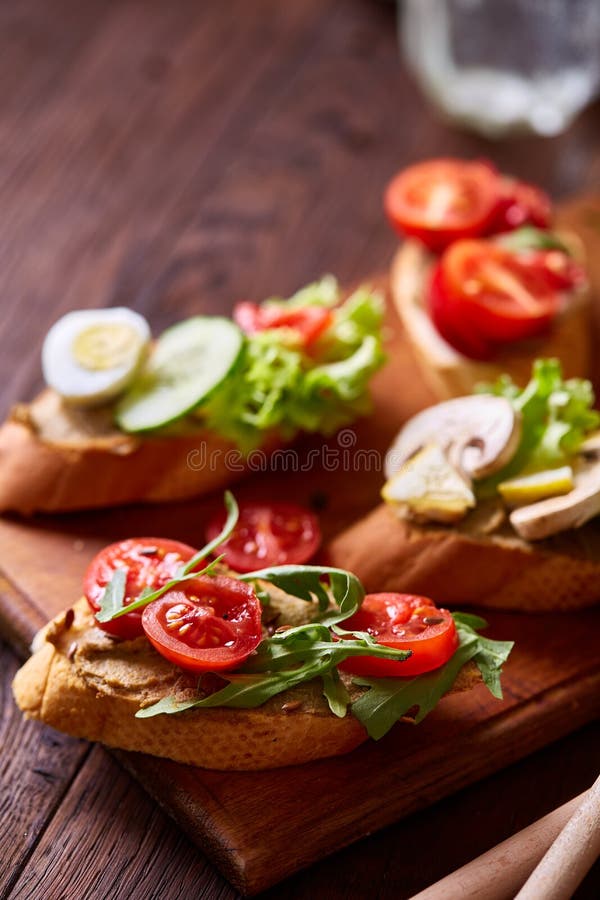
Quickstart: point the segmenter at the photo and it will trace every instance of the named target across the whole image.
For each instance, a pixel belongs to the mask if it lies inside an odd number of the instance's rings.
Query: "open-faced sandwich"
[[[299,431],[331,433],[369,410],[368,381],[383,362],[380,331],[382,299],[363,287],[342,302],[336,280],[328,276],[286,300],[272,299],[261,304],[239,303],[232,318],[198,315],[170,327],[152,343],[149,326],[142,316],[127,308],[73,311],[62,318],[50,330],[43,345],[42,368],[48,388],[31,403],[17,405],[0,431],[0,511],[61,511],[136,502],[184,499],[221,487],[244,472],[244,458],[253,448],[268,451],[292,439]]]
[[[600,520],[600,449],[600,414],[592,409],[594,397],[590,382],[582,379],[564,380],[557,360],[537,360],[530,382],[521,390],[507,377],[481,388],[482,392],[440,403],[416,415],[405,424],[387,455],[385,466],[387,481],[382,491],[384,503],[333,541],[328,551],[333,565],[342,563],[356,573],[368,590],[403,590],[435,596],[438,602],[540,612],[583,608],[600,601]]]
[[[566,376],[587,375],[590,356],[589,293],[582,243],[574,233],[553,232],[551,199],[538,188],[501,174],[489,162],[442,159],[417,164],[399,173],[388,186],[384,205],[393,227],[407,239],[396,254],[391,267],[391,290],[394,301],[426,380],[440,400],[470,392],[478,382],[494,380],[506,372],[521,386],[526,382],[534,358],[542,356],[559,358]]]
[[[476,617],[437,608],[430,599],[406,594],[365,594],[360,581],[346,570],[289,563],[238,574],[223,569],[222,559],[205,562],[236,528],[236,502],[228,495],[228,516],[222,531],[200,551],[174,541],[150,538],[126,540],[105,548],[91,563],[85,578],[83,598],[43,629],[34,642],[34,653],[17,674],[12,689],[22,712],[69,734],[200,766],[219,769],[260,769],[300,763],[348,752],[368,738],[380,738],[400,719],[419,723],[447,693],[467,690],[483,680],[494,696],[501,697],[500,672],[513,644],[489,640],[477,634],[486,623]]]

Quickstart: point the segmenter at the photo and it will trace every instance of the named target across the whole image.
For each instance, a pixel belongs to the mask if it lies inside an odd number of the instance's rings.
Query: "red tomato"
[[[505,177],[500,179],[500,190],[501,194],[497,209],[492,222],[490,232],[495,233],[513,230],[527,224],[543,229],[548,228],[551,222],[552,210],[552,204],[548,195],[539,188],[529,183]]]
[[[484,161],[468,162],[456,159],[438,159],[414,165],[400,172],[389,184],[385,193],[384,204],[387,215],[394,228],[400,233],[417,237],[433,251],[440,251],[457,239],[482,235],[487,232],[492,221],[499,201],[499,181],[496,171]]]
[[[225,563],[236,571],[244,573],[268,566],[305,563],[314,555],[321,542],[321,534],[317,518],[312,512],[298,505],[282,503],[245,504],[240,507],[239,519],[231,536],[216,551],[225,554]],[[225,521],[225,513],[219,513],[212,521],[207,530],[207,540],[211,541],[220,533]]]
[[[109,545],[97,554],[88,567],[84,581],[84,593],[89,604],[94,613],[99,611],[101,598],[116,568],[127,568],[125,604],[132,603],[146,586],[156,590],[175,576],[178,571],[196,552],[192,547],[178,541],[160,538],[134,538]],[[122,639],[132,639],[143,634],[140,609],[112,621],[104,623],[96,622],[99,627],[111,634]]]
[[[587,285],[587,276],[585,270],[581,264],[565,253],[558,249],[540,251],[533,251],[527,255],[532,265],[536,265],[545,276],[550,286],[558,291],[572,291]]]
[[[284,328],[292,329],[298,333],[304,345],[310,345],[331,325],[333,318],[332,312],[328,308],[314,306],[286,309],[280,306],[262,306],[249,302],[241,302],[236,305],[233,312],[233,318],[244,332],[251,335],[264,330]]]
[[[486,360],[493,356],[495,349],[495,345],[479,334],[462,310],[460,304],[447,290],[444,284],[443,274],[441,264],[437,263],[433,270],[428,290],[427,299],[429,313],[436,328],[443,338],[453,347],[468,358],[479,360]]]
[[[489,342],[500,343],[516,341],[539,335],[548,329],[560,306],[560,295],[550,283],[548,275],[534,255],[510,252],[488,240],[455,242],[444,254],[440,263],[443,289],[449,298],[448,307],[453,321],[466,320],[474,332]]]
[[[160,654],[181,668],[195,673],[230,670],[239,666],[261,642],[261,605],[253,588],[237,579],[221,576],[202,576],[166,593],[143,609],[142,627],[149,640]]]
[[[378,677],[399,676],[413,676],[439,668],[451,658],[459,644],[454,621],[448,610],[437,608],[432,600],[424,597],[397,593],[380,593],[367,595],[358,611],[342,624],[347,631],[366,631],[381,644],[392,648],[412,651],[412,656],[404,661],[365,656],[351,657],[340,664],[340,668],[355,674]]]

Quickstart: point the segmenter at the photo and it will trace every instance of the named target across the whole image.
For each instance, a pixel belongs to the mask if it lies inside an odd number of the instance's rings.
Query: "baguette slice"
[[[208,430],[200,428],[153,437],[130,436],[116,429],[106,408],[86,409],[67,406],[55,392],[49,389],[43,392],[30,404],[21,404],[14,408],[9,419],[0,428],[0,512],[13,511],[26,514],[38,511],[55,512],[111,506],[137,502],[159,502],[186,499],[224,487],[242,476],[245,468],[241,455],[231,443]],[[278,444],[275,436],[268,436],[262,449],[267,452]]]
[[[33,655],[18,672],[13,683],[14,698],[25,715],[72,735],[130,751],[139,751],[193,765],[219,770],[258,770],[298,764],[349,752],[368,738],[363,726],[350,714],[340,719],[331,713],[323,697],[319,680],[280,694],[256,709],[211,708],[143,719],[134,718],[137,710],[167,695],[185,696],[195,689],[197,678],[188,676],[162,658],[145,639],[116,643],[95,627],[86,600],[79,601],[73,609],[59,615],[37,636]],[[468,690],[481,680],[477,667],[470,661],[461,671],[450,693]]]
[[[455,350],[437,331],[425,306],[425,287],[433,258],[419,242],[408,239],[397,252],[392,263],[390,275],[391,296],[410,341],[425,380],[437,397],[442,400],[471,393],[476,384],[483,381],[493,381],[503,374],[509,374],[517,384],[523,386],[529,380],[533,361],[538,357],[556,357],[561,361],[565,378],[587,375],[590,367],[591,350],[590,341],[590,300],[589,289],[577,293],[569,307],[557,320],[548,334],[534,340],[521,342],[501,350],[492,362],[474,361]],[[569,236],[570,241],[576,241],[575,236]]]
[[[545,540],[528,543],[509,531],[488,534],[473,515],[455,527],[417,524],[400,518],[387,504],[381,504],[368,515],[337,536],[328,547],[331,565],[341,565],[358,575],[367,592],[400,591],[430,596],[438,605],[480,607],[529,612],[567,611],[585,608],[600,600],[600,527],[595,521]]]

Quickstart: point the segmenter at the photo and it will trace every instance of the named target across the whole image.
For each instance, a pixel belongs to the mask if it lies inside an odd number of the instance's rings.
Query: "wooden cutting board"
[[[489,636],[518,641],[503,678],[505,699],[498,703],[482,686],[465,695],[449,697],[421,726],[399,725],[379,743],[368,742],[347,756],[296,767],[257,773],[222,773],[196,769],[138,754],[117,752],[118,759],[198,843],[239,890],[252,895],[323,856],[506,765],[573,730],[600,714],[600,661],[597,647],[600,613],[600,609],[572,615],[534,616],[488,613]],[[41,518],[32,521],[0,520],[0,630],[24,656],[37,628],[80,596],[82,575],[93,554],[107,542],[136,534],[169,536],[201,545],[204,526],[221,499],[213,497],[190,503]],[[264,472],[262,458],[255,458],[256,473],[236,490],[238,497],[286,498],[310,503],[320,510],[325,537],[332,535],[375,506],[379,495],[382,455],[402,420],[431,401],[393,313],[388,313],[390,362],[375,381],[375,415],[324,443],[309,439],[278,458],[275,472]],[[579,231],[588,247],[598,297],[600,293],[600,201],[584,199],[563,210],[563,221]]]

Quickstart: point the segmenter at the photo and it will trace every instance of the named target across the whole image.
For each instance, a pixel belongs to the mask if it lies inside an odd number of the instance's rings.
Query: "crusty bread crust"
[[[480,607],[529,612],[566,611],[588,607],[600,601],[600,528],[593,521],[580,528],[534,544],[504,533],[488,535],[473,533],[454,527],[416,524],[401,518],[386,504],[381,504],[365,517],[335,538],[328,548],[331,564],[344,566],[360,578],[367,591],[402,591],[429,596],[439,605]]]
[[[14,698],[25,715],[72,735],[123,749],[143,752],[202,767],[224,770],[259,770],[297,764],[347,753],[366,740],[367,735],[362,725],[351,715],[339,718],[330,713],[322,696],[320,683],[316,681],[275,697],[259,708],[246,710],[220,708],[197,710],[145,719],[134,718],[139,706],[157,698],[148,696],[145,689],[121,689],[108,681],[87,675],[76,662],[77,646],[94,627],[85,601],[75,605],[72,622],[63,613],[45,629],[32,656],[18,672],[13,683]],[[468,663],[461,671],[451,693],[468,690],[482,679],[473,663]],[[164,661],[156,653],[158,674],[168,680]],[[171,693],[172,687],[151,685],[149,691]],[[134,651],[132,647],[131,677],[135,682]],[[130,674],[126,669],[123,680],[127,683]],[[124,665],[122,655],[117,665]]]
[[[13,511],[26,514],[37,512],[57,512],[120,505],[135,502],[162,502],[191,498],[226,486],[243,476],[245,468],[242,457],[232,444],[210,431],[198,428],[186,433],[140,438],[113,431],[102,431],[94,412],[87,414],[88,432],[56,435],[52,432],[52,411],[56,420],[64,415],[56,394],[46,390],[32,404],[17,406],[9,420],[0,427],[0,512]],[[40,424],[39,411],[43,411],[44,424]]]
[[[516,383],[523,385],[530,379],[532,362],[538,357],[555,357],[561,360],[565,377],[585,376],[589,372],[591,351],[590,340],[590,299],[588,290],[580,291],[567,311],[557,319],[550,332],[541,338],[513,345],[499,352],[492,362],[479,362],[465,357],[448,344],[435,328],[424,305],[424,287],[433,258],[418,241],[408,240],[398,250],[393,260],[390,273],[390,285],[392,298],[410,341],[425,380],[438,398],[443,400],[471,393],[476,383],[492,381],[507,372]]]

